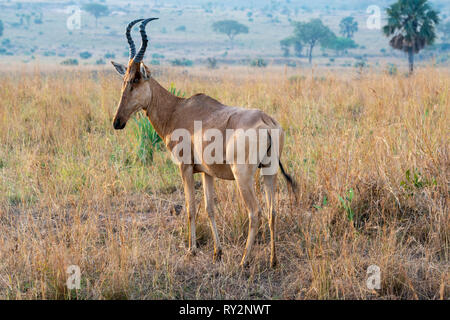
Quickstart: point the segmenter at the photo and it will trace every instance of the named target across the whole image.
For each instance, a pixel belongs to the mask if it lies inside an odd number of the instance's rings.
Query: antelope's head
[[[111,61],[116,70],[123,78],[123,83],[121,91],[121,97],[113,123],[114,129],[119,130],[124,128],[131,115],[141,109],[146,109],[151,100],[152,96],[150,85],[148,81],[150,77],[150,71],[146,65],[142,62],[147,46],[148,41],[145,29],[146,23],[159,18],[151,18],[147,19],[140,19],[132,21],[127,27],[126,34],[130,49],[130,58],[127,66]],[[142,42],[141,47],[136,55],[135,45],[130,34],[132,27],[141,20],[140,31]]]

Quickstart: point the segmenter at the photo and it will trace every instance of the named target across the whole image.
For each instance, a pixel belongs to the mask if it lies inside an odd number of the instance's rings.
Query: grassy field
[[[210,299],[446,299],[450,297],[449,261],[450,225],[449,202],[450,154],[449,136],[450,74],[447,69],[422,68],[413,77],[393,76],[378,72],[364,73],[291,70],[289,75],[281,68],[252,69],[231,67],[213,72],[196,67],[187,74],[174,69],[160,69],[154,75],[167,89],[172,81],[186,96],[202,91],[227,104],[262,109],[280,121],[287,135],[283,161],[299,183],[298,203],[290,196],[284,181],[280,178],[276,201],[278,212],[278,267],[269,269],[269,236],[267,219],[263,216],[253,262],[248,270],[238,268],[248,229],[247,216],[233,182],[216,181],[217,223],[224,250],[223,262],[212,264],[213,243],[203,203],[201,185],[197,184],[199,255],[186,258],[187,228],[181,179],[167,152],[156,150],[152,164],[143,164],[137,155],[138,141],[132,120],[124,131],[113,131],[112,120],[120,94],[121,79],[105,69],[29,69],[4,71],[0,75],[0,299]],[[66,288],[67,268],[70,264],[81,267],[81,289],[70,291]],[[381,290],[370,290],[366,288],[367,267],[375,264],[381,268]]]

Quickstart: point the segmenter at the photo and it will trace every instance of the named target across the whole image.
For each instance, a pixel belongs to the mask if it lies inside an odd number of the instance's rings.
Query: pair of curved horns
[[[147,47],[148,41],[147,35],[145,29],[147,23],[154,20],[156,20],[159,18],[150,18],[148,19],[138,19],[133,21],[128,24],[126,31],[126,36],[130,49],[130,60],[134,59],[134,62],[138,63],[141,62],[144,56]],[[138,53],[136,55],[136,50],[134,42],[130,34],[132,28],[137,22],[141,22],[140,26],[140,30],[142,41],[142,43]]]

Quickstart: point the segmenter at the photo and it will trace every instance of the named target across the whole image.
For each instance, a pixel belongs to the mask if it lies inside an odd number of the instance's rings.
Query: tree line
[[[408,58],[409,70],[412,74],[414,68],[414,56],[427,46],[431,45],[435,42],[437,35],[436,28],[440,21],[439,12],[433,9],[428,0],[398,0],[386,9],[387,23],[382,30],[383,34],[390,39],[389,43],[392,48],[405,52]],[[313,19],[307,22],[292,22],[294,29],[292,35],[280,41],[280,45],[284,56],[290,56],[290,50],[294,49],[294,55],[300,57],[305,50],[309,63],[312,63],[314,49],[318,46],[335,51],[337,55],[341,55],[350,50],[358,47],[353,38],[358,29],[358,24],[353,16],[342,18],[339,25],[341,36],[337,35],[319,19]],[[236,35],[249,33],[249,27],[234,20],[222,20],[213,23],[212,28],[214,32],[226,34],[232,46]],[[108,6],[98,3],[89,3],[84,5],[83,9],[94,17],[96,26],[98,19],[109,14]],[[439,28],[443,35],[442,39],[446,48],[450,47],[450,21],[448,21]],[[4,34],[4,24],[0,19],[0,37]],[[40,20],[42,24],[42,14]]]
[[[387,23],[382,30],[384,35],[390,38],[389,44],[392,48],[403,51],[407,54],[410,74],[414,69],[414,55],[427,46],[432,45],[436,39],[436,27],[440,21],[437,10],[433,10],[428,0],[398,0],[386,9]],[[322,48],[334,50],[338,55],[358,47],[353,38],[354,34],[358,31],[358,24],[354,18],[350,16],[342,19],[339,25],[341,37],[337,35],[319,19],[313,19],[308,22],[292,22],[294,30],[291,36],[280,41],[280,45],[284,56],[289,56],[292,47],[296,56],[303,56],[304,47],[306,50],[306,55],[310,64],[312,63],[313,51],[319,44]],[[213,30],[228,35],[232,43],[235,36],[241,33],[248,33],[248,27],[233,20],[224,20],[213,23]],[[447,22],[441,29],[444,41],[449,41],[450,22]]]
[[[427,46],[433,44],[436,38],[436,27],[440,21],[437,11],[433,10],[428,0],[399,0],[386,9],[387,19],[387,23],[382,30],[385,36],[390,38],[389,44],[392,48],[403,51],[407,53],[410,74],[414,69],[414,55]],[[306,46],[309,63],[311,63],[313,50],[319,43],[323,48],[333,49],[338,53],[357,47],[356,43],[351,39],[358,30],[358,24],[352,16],[342,19],[339,25],[341,37],[336,36],[328,27],[324,25],[320,19],[313,19],[308,22],[293,22],[294,30],[292,37],[281,40],[280,44],[285,56],[289,56],[289,49],[293,46],[297,56],[301,56],[303,47]],[[444,33],[443,41],[449,41],[450,21],[440,30]]]
[[[342,37],[338,36],[319,19],[313,19],[308,22],[293,22],[294,30],[293,35],[280,41],[280,45],[284,56],[290,56],[290,49],[292,46],[297,57],[303,56],[303,50],[305,46],[307,51],[306,55],[308,58],[309,63],[312,63],[313,50],[319,44],[324,48],[334,50],[338,56],[349,49],[358,47],[352,38],[354,34],[358,29],[358,25],[353,17],[348,17],[341,20],[340,26]]]

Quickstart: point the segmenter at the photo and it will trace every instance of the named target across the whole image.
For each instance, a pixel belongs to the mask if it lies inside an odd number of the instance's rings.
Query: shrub
[[[92,55],[90,52],[86,51],[80,53],[80,57],[83,59],[88,59],[93,56]]]
[[[78,65],[78,60],[76,59],[70,58],[68,59],[67,59],[61,62],[62,65]]]
[[[392,63],[389,63],[387,66],[387,73],[390,75],[397,75],[398,70],[396,65]]]
[[[176,88],[174,85],[174,83],[171,83],[169,90],[169,92],[176,96],[180,97],[184,97],[186,93],[181,94],[181,90],[179,88],[178,92]]]
[[[153,162],[153,156],[155,151],[161,150],[162,140],[153,127],[151,123],[147,117],[142,115],[138,115],[133,119],[136,124],[134,131],[136,137],[138,141],[137,154],[139,160],[144,164],[148,164]],[[185,93],[181,94],[181,90],[176,89],[172,82],[169,90],[172,94],[180,97],[184,97]]]
[[[208,68],[212,69],[216,69],[217,67],[217,59],[215,58],[208,58],[207,60],[207,64]]]
[[[115,58],[115,54],[113,53],[106,53],[104,56],[105,59],[113,59]]]
[[[145,164],[150,164],[153,160],[153,155],[155,150],[160,150],[162,140],[156,132],[149,120],[146,116],[140,115],[132,119],[136,124],[134,131],[136,137],[138,141],[137,155],[139,160]]]
[[[352,202],[354,197],[354,193],[353,189],[349,189],[344,197],[342,197],[339,195],[338,194],[338,198],[340,202],[343,209],[345,210],[347,219],[351,222],[353,222],[353,221],[355,214],[354,210],[351,207]]]
[[[366,67],[368,66],[366,62],[364,60],[360,60],[360,61],[355,62],[354,67],[357,68],[361,68],[361,69]]]
[[[46,51],[42,54],[45,56],[56,56],[56,52],[54,51]]]
[[[185,32],[186,31],[186,27],[183,25],[179,26],[174,30],[176,31]]]
[[[250,63],[251,66],[254,67],[265,67],[267,66],[267,62],[263,59],[262,58],[259,58],[252,60]]]
[[[171,64],[174,66],[192,66],[193,64],[193,62],[194,61],[183,58],[184,59],[178,59],[178,58],[176,59],[171,61]]]
[[[103,59],[100,59],[96,60],[96,65],[105,65],[106,63]]]
[[[434,177],[430,180],[429,180],[422,176],[422,174],[418,169],[414,169],[412,170],[408,169],[405,173],[405,179],[400,182],[400,186],[406,191],[407,191],[411,197],[416,189],[421,189],[425,187],[430,186],[437,185],[436,179]]]

